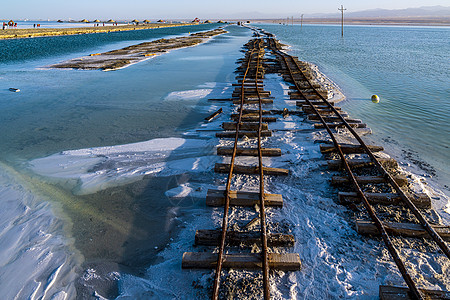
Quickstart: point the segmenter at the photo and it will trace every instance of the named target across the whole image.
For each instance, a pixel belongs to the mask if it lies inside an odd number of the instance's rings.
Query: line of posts
[[[337,9],[340,11],[341,11],[341,35],[343,38],[344,34],[344,11],[347,10],[342,4],[341,7]],[[301,30],[303,26],[303,20],[304,14],[301,14],[301,21],[300,19],[301,26]],[[294,25],[294,18],[292,15],[291,20],[291,24]],[[286,25],[289,25],[289,17],[287,17],[286,21]]]

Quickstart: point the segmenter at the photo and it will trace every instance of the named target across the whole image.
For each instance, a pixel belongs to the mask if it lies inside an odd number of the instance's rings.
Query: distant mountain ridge
[[[406,18],[411,17],[415,18],[424,17],[431,18],[436,17],[450,17],[450,7],[440,6],[423,6],[425,7],[411,8],[390,10],[388,9],[375,9],[360,11],[355,12],[347,11],[345,15],[348,18]],[[333,18],[340,17],[340,13],[335,13],[331,14],[314,14],[308,15],[308,17],[321,18]]]

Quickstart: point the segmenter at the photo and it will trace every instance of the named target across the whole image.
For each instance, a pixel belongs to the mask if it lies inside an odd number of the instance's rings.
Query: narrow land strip
[[[49,66],[51,68],[72,69],[95,70],[102,70],[106,71],[119,69],[144,60],[156,55],[167,52],[170,50],[193,46],[197,45],[214,36],[226,33],[227,31],[221,28],[213,30],[195,33],[185,37],[179,37],[168,39],[159,39],[154,41],[141,43],[123,48],[102,53],[95,53],[82,57],[73,59]]]
[[[167,24],[161,23],[163,24],[153,24],[131,25],[108,26],[88,27],[66,28],[50,28],[16,29],[10,29],[0,30],[0,39],[6,39],[27,38],[49,36],[72,35],[97,33],[114,32],[151,29],[167,27],[173,27],[193,25],[198,25],[198,23],[187,23]]]

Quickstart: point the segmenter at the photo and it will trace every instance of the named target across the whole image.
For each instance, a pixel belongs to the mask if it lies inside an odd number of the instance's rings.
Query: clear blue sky
[[[206,0],[130,0],[126,1],[112,0],[3,0],[1,6],[0,19],[66,19],[70,18],[77,19],[85,18],[90,19],[107,19],[111,18],[115,19],[146,18],[152,19],[159,18],[185,18],[190,19],[195,17],[204,18],[263,17],[275,17],[317,13],[329,13],[336,12],[338,7],[342,4],[350,11],[358,11],[377,8],[396,9],[436,5],[449,6],[449,0],[379,0],[375,1],[357,0],[344,0],[340,1],[330,0],[227,0],[220,1]]]

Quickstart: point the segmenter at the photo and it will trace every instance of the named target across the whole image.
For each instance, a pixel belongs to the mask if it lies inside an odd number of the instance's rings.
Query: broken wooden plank
[[[366,198],[368,199],[370,203],[386,205],[405,205],[404,203],[398,194],[390,193],[365,193]],[[431,201],[430,197],[426,194],[422,193],[417,193],[412,195],[408,195],[408,198],[413,202],[416,207],[421,208],[431,208]],[[339,192],[338,196],[341,203],[345,204],[350,203],[360,203],[361,199],[356,192]]]
[[[236,174],[259,174],[259,167],[257,166],[252,166],[234,165],[233,172]],[[263,167],[264,176],[265,175],[280,175],[285,176],[289,174],[289,170],[280,168]],[[220,173],[228,173],[230,169],[230,164],[215,163],[215,172]]]
[[[258,192],[238,191],[229,191],[230,201],[230,205],[235,206],[253,206],[259,204],[260,201]],[[225,190],[215,190],[209,189],[207,193],[206,200],[206,206],[223,206],[225,202]],[[283,207],[283,202],[282,195],[278,194],[267,194],[267,192],[264,196],[264,202],[266,206],[272,206]]]
[[[356,176],[356,179],[359,184],[374,184],[385,183],[386,181],[383,176]],[[333,176],[332,179],[332,184],[335,185],[349,184],[350,182],[348,177],[346,176]],[[396,183],[400,186],[404,186],[408,184],[407,178],[403,175],[398,174],[400,175],[393,176],[394,179]]]
[[[404,287],[390,286],[379,286],[379,294],[380,300],[412,300],[416,298],[410,293],[409,288]],[[445,299],[450,300],[450,291],[440,291],[436,290],[420,289],[420,291],[425,295],[426,299],[433,300],[441,300]]]
[[[248,254],[227,254],[223,256],[223,268],[244,269],[261,269],[262,265],[261,254],[257,253],[250,253]],[[213,269],[216,267],[218,255],[213,253],[199,252],[184,252],[182,260],[182,268],[205,269]],[[301,262],[298,253],[287,253],[283,254],[273,253],[268,253],[268,258],[269,268],[286,271],[298,271],[301,267]]]
[[[373,161],[369,158],[361,158],[357,159],[347,159],[348,164],[352,167],[354,168],[358,168],[372,166],[374,165]],[[378,162],[379,162],[386,168],[390,168],[394,169],[398,168],[398,164],[396,160],[392,158],[377,158]],[[336,159],[338,160],[328,160],[327,163],[328,167],[333,170],[343,168],[344,166],[341,159]]]
[[[258,149],[256,148],[242,148],[238,147],[236,150],[236,155],[239,156],[258,156]],[[281,149],[277,148],[261,148],[261,152],[262,156],[281,156]],[[233,152],[233,147],[218,147],[217,150],[217,154],[220,155],[231,156]]]
[[[240,125],[240,129],[243,130],[258,130],[259,128],[259,123],[257,122],[241,122]],[[223,129],[228,130],[235,130],[237,125],[237,123],[235,122],[224,122],[222,125]],[[266,123],[262,123],[261,126],[262,130],[268,130],[268,124]]]
[[[261,244],[261,231],[247,231],[243,232],[235,231],[227,231],[226,240],[227,243],[234,246],[243,244],[246,245]],[[195,245],[218,246],[221,239],[222,230],[197,230],[195,236]],[[267,242],[269,246],[278,247],[293,247],[295,243],[295,240],[293,235],[278,233],[268,233],[267,236]]]
[[[360,145],[348,144],[340,144],[340,147],[344,153],[349,154],[365,153],[365,152],[364,148]],[[332,144],[322,144],[321,143],[320,148],[321,153],[326,153],[337,152],[335,146]],[[383,146],[368,145],[369,150],[372,152],[379,152],[384,150]]]
[[[216,133],[216,137],[221,138],[235,138],[235,131],[223,131],[225,132],[220,132]],[[241,131],[238,133],[238,137],[241,138],[245,136],[250,137],[256,137],[258,136],[258,132],[256,131]],[[261,131],[261,136],[264,137],[269,137],[272,135],[272,131]]]
[[[422,225],[418,224],[408,223],[402,223],[382,222],[385,228],[388,233],[394,235],[407,237],[424,238],[430,238],[428,232],[424,229]],[[379,235],[379,232],[374,222],[370,221],[362,220],[356,220],[356,226],[358,233],[362,234],[373,235]],[[433,229],[440,235],[443,240],[450,241],[450,226],[438,225],[432,225]]]
[[[205,118],[206,119],[204,120],[209,122],[210,121],[217,116],[223,112],[223,109],[221,108],[209,116]]]

